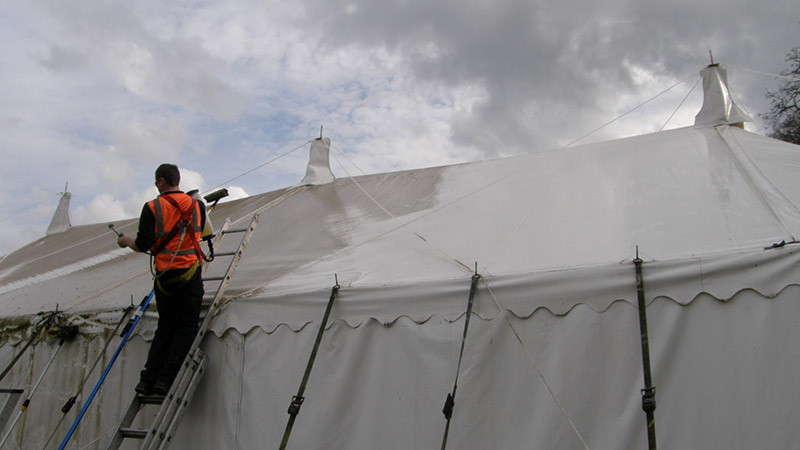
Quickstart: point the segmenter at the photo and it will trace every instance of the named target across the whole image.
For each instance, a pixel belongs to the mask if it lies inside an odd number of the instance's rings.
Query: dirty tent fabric
[[[334,282],[341,284],[288,448],[440,448],[446,422],[441,410],[455,380],[471,278],[476,269],[481,275],[460,370],[448,445],[451,449],[587,448],[646,449],[645,416],[641,409],[642,357],[633,258],[643,259],[653,377],[657,392],[656,427],[661,448],[791,448],[796,440],[790,424],[800,419],[794,396],[800,334],[792,319],[800,315],[800,278],[796,240],[800,227],[800,148],[748,132],[734,125],[744,118],[700,112],[696,126],[589,145],[480,162],[332,180],[293,187],[218,205],[209,217],[217,225],[227,217],[241,227],[257,212],[261,219],[228,291],[228,301],[202,346],[212,361],[170,448],[277,448],[288,419],[287,407],[299,384]],[[72,227],[22,248],[0,261],[0,300],[5,318],[22,317],[51,309],[55,303],[86,327],[102,328],[150,284],[144,256],[116,249],[105,224]],[[89,422],[77,431],[75,448],[104,448],[93,440],[113,429],[131,393],[156,319],[150,316],[125,353]],[[56,407],[32,410],[18,438],[26,448],[37,448],[60,416],[59,408],[86,369],[84,362],[97,352],[99,339],[85,334],[60,365],[61,379],[48,382]],[[8,381],[23,386],[31,376],[20,368]],[[44,343],[32,359],[36,368],[49,353]],[[135,219],[115,224],[121,232],[134,233]],[[10,341],[0,347],[2,357],[14,353]],[[726,79],[712,70],[720,84]]]

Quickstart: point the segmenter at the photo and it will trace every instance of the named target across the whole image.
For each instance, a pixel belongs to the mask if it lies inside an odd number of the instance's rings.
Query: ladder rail
[[[148,429],[141,448],[145,449],[164,448],[170,439],[180,417],[185,410],[204,371],[207,360],[206,355],[198,348],[188,355],[183,367],[165,398],[152,426]]]
[[[218,256],[224,256],[217,253],[228,230],[231,224],[231,219],[227,218],[220,229],[218,236],[215,242],[214,240],[213,246],[215,258]],[[202,268],[202,274],[204,274],[209,266],[213,260],[211,261],[204,261]]]
[[[229,233],[237,232],[245,232],[234,256],[231,260],[225,273],[224,278],[218,287],[214,297],[210,306],[189,351],[190,353],[199,346],[208,328],[220,305],[220,302],[230,282],[233,273],[238,266],[244,250],[252,235],[259,220],[259,215],[255,214],[252,218],[248,228],[240,230],[229,231]]]
[[[138,395],[135,395],[126,412],[123,416],[121,423],[124,424],[128,424],[132,423],[139,411],[143,406]],[[117,432],[109,443],[107,448],[119,448],[126,436],[127,427],[119,426]]]
[[[162,450],[166,450],[177,428],[178,423],[188,408],[189,401],[193,396],[196,389],[199,383],[200,378],[204,372],[207,361],[207,358],[204,357],[196,369],[192,374],[185,392],[182,399],[178,400],[175,405],[175,410],[171,419],[162,430],[163,434],[163,438],[161,438],[161,442],[157,449]],[[198,347],[197,352],[201,351]]]

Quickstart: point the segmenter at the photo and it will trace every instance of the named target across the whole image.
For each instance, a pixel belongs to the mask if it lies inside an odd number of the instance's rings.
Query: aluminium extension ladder
[[[229,230],[230,218],[225,222],[214,245],[215,250],[221,243],[222,239],[226,234],[237,233],[245,233],[236,251],[228,253],[217,253],[214,257],[233,256],[225,274],[220,277],[204,277],[203,281],[221,281],[215,295],[209,306],[195,339],[179,372],[166,396],[148,395],[135,395],[116,432],[106,449],[111,450],[119,449],[126,438],[144,439],[140,449],[167,449],[180,419],[191,399],[204,371],[207,361],[206,355],[199,346],[213,318],[219,310],[221,299],[238,264],[242,254],[258,222],[258,214],[252,217],[249,227],[241,229]],[[137,414],[146,405],[161,405],[154,422],[145,429],[130,428]],[[203,266],[204,273],[210,261]]]

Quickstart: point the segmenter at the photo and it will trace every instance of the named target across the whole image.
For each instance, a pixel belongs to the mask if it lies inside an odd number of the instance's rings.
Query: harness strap
[[[194,228],[193,217],[196,212],[197,201],[193,199],[189,209],[185,211],[181,209],[176,200],[165,194],[163,198],[181,213],[181,217],[176,224],[164,239],[160,241],[158,245],[152,252],[154,256],[160,254],[178,233],[179,231],[189,229],[189,237],[194,249],[200,260],[205,260],[206,258],[195,235]],[[169,252],[167,253],[182,256],[193,254],[191,250],[179,251],[175,253]],[[155,202],[157,208],[161,202]]]
[[[165,294],[172,295],[172,292],[167,287],[175,289],[175,288],[179,288],[187,284],[194,276],[199,265],[199,258],[186,272],[177,277],[171,278],[167,281],[163,281],[159,278],[156,278],[156,284],[159,290]]]

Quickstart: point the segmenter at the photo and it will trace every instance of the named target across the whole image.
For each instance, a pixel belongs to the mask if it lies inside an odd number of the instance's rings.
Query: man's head
[[[173,164],[165,163],[158,167],[155,173],[155,184],[160,193],[173,188],[178,188],[180,181],[180,173],[177,166]]]

